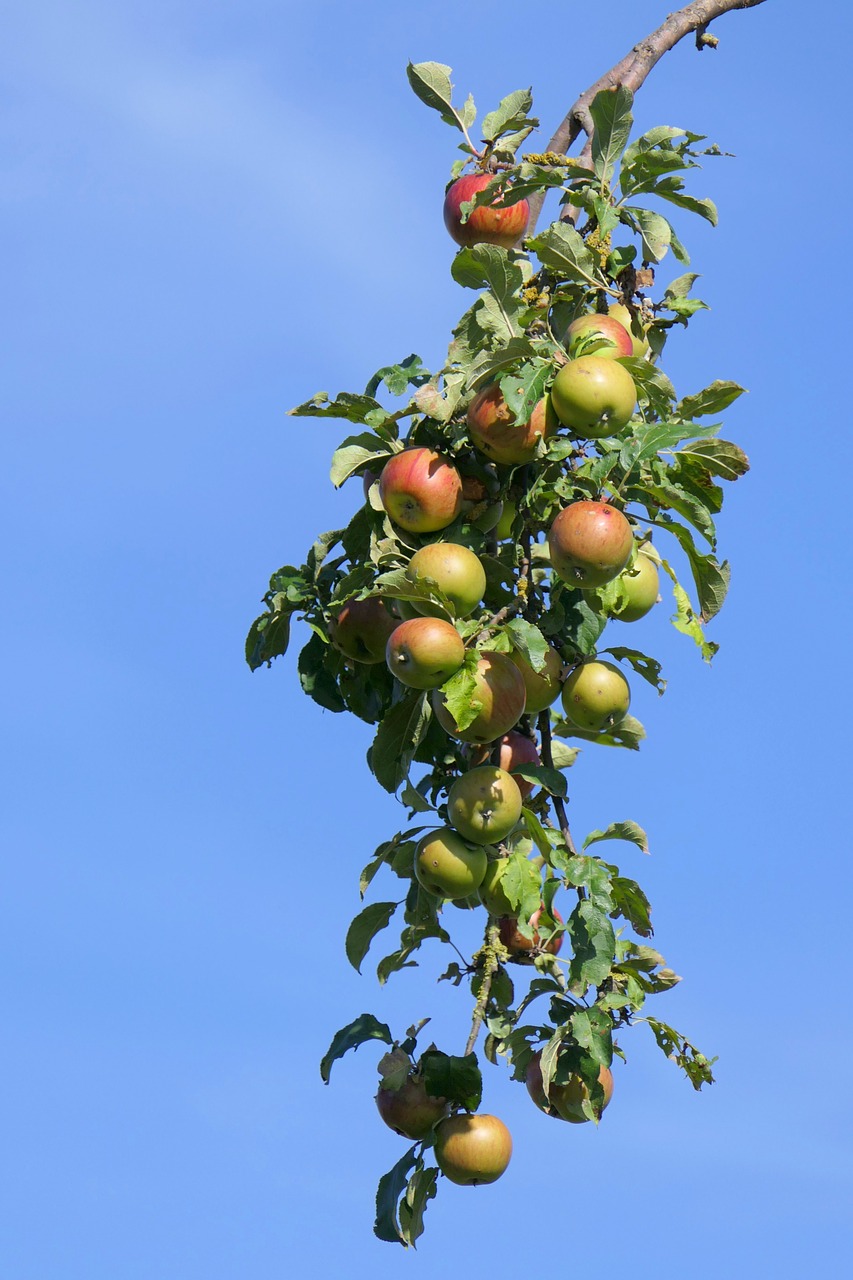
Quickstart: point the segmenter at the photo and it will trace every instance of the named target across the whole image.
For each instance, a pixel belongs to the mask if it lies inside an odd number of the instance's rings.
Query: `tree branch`
[[[597,93],[603,90],[623,86],[636,93],[660,58],[688,34],[697,33],[697,46],[701,49],[715,46],[714,38],[705,36],[708,24],[726,12],[755,7],[765,0],[694,0],[681,10],[669,15],[657,29],[636,45],[618,62],[578,97],[548,144],[546,151],[565,154],[582,132],[588,138],[581,157],[590,153],[593,124],[589,108]],[[530,198],[531,215],[527,235],[532,235],[545,198],[545,192],[539,192]]]

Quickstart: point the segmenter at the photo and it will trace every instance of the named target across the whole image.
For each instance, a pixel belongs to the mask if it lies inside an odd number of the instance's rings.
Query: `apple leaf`
[[[615,933],[608,914],[588,899],[581,900],[567,921],[566,928],[572,943],[573,954],[569,970],[570,983],[572,990],[582,995],[588,986],[597,986],[602,984],[609,974],[612,966],[615,942]]]
[[[320,392],[306,402],[289,410],[287,416],[311,416],[345,420],[370,426],[378,434],[389,440],[396,439],[397,433],[396,423],[386,409],[371,397],[343,392],[334,401],[330,401],[326,393]]]
[[[515,766],[512,770],[512,776],[521,777],[540,785],[551,794],[565,799],[567,793],[567,781],[556,768],[549,768],[543,765],[523,764]]]
[[[591,150],[594,172],[604,186],[609,186],[617,163],[628,141],[633,120],[631,112],[634,94],[628,89],[620,85],[618,88],[601,90],[595,97],[590,105],[590,111],[594,124]]]
[[[321,706],[336,713],[342,712],[347,708],[337,683],[327,666],[327,662],[332,656],[329,646],[315,632],[300,652],[298,660],[298,671],[301,688]]]
[[[658,263],[672,245],[672,228],[666,218],[655,212],[633,206],[624,206],[621,211],[621,220],[641,237],[641,253],[644,262]]]
[[[628,841],[636,845],[645,854],[649,853],[648,839],[646,833],[636,822],[628,820],[610,824],[605,830],[593,830],[582,843],[584,849],[591,845],[602,841],[616,839]]]
[[[683,188],[684,184],[682,179],[674,176],[670,176],[657,182],[650,189],[650,193],[690,212],[696,213],[715,227],[718,223],[718,211],[713,201],[707,198],[697,198],[684,193]]]
[[[245,654],[247,663],[252,671],[265,664],[270,665],[273,659],[284,654],[289,644],[291,615],[292,609],[280,609],[262,615],[251,625],[245,644]]]
[[[522,810],[522,817],[530,836],[540,853],[550,860],[553,845],[548,833],[552,829],[544,827],[537,816],[525,806]],[[511,772],[513,776],[518,775],[521,767],[517,766]]]
[[[330,470],[330,480],[335,488],[339,488],[351,474],[372,461],[385,460],[389,455],[388,448],[375,448],[378,442],[376,436],[370,433],[364,433],[358,436],[348,438],[333,454]]]
[[[718,1057],[709,1059],[692,1045],[682,1034],[666,1024],[654,1018],[647,1017],[637,1020],[647,1022],[655,1037],[656,1042],[667,1058],[673,1061],[684,1071],[694,1088],[698,1091],[705,1084],[711,1084],[715,1082],[711,1069]]]
[[[612,1061],[612,1023],[606,1012],[597,1006],[574,1011],[571,1017],[572,1032],[575,1042],[600,1066],[609,1067]]]
[[[491,244],[480,244],[459,249],[451,265],[451,275],[463,287],[476,289],[489,288],[499,300],[510,300],[525,284],[525,274],[520,266],[512,260],[507,251]]]
[[[670,620],[675,629],[691,637],[699,649],[704,660],[710,663],[720,646],[706,639],[700,618],[696,615],[687,593],[679,582],[674,571],[666,560],[662,560],[662,566],[672,580],[676,606],[676,613]]]
[[[603,651],[615,657],[617,661],[628,661],[635,672],[657,689],[658,693],[662,695],[666,687],[666,681],[661,679],[661,665],[659,661],[635,649],[623,647],[612,647]]]
[[[569,747],[563,743],[558,741],[552,741],[551,746],[551,753],[553,766],[558,769],[565,769],[573,766],[576,761],[581,749]]]
[[[689,530],[674,520],[660,521],[660,526],[675,536],[687,556],[697,590],[700,608],[700,622],[706,622],[713,618],[720,610],[727,594],[730,578],[730,569],[727,562],[719,563],[713,555],[700,553],[696,547]],[[666,562],[661,561],[670,574]]]
[[[638,935],[649,938],[653,936],[654,931],[651,922],[651,908],[648,898],[640,887],[634,880],[619,876],[614,876],[611,883],[614,906],[614,913],[627,920]]]
[[[414,1247],[424,1228],[423,1219],[428,1202],[435,1197],[437,1190],[438,1169],[434,1167],[418,1167],[410,1178],[403,1197],[399,1204],[399,1213],[400,1233],[405,1244]]]
[[[548,643],[537,626],[522,619],[516,618],[508,622],[504,629],[509,635],[514,648],[519,651],[528,664],[537,672],[541,671],[545,664],[546,657],[549,647]]]
[[[719,413],[727,408],[744,393],[745,389],[735,382],[726,380],[716,380],[703,390],[691,396],[684,397],[676,407],[678,414],[685,420]]]
[[[564,222],[557,222],[528,242],[529,249],[535,253],[544,267],[569,281],[579,281],[597,288],[605,284],[596,266],[594,257],[577,231]]]
[[[528,114],[533,104],[532,90],[515,90],[502,99],[497,109],[487,114],[481,123],[480,134],[483,140],[488,143],[493,143],[504,134],[522,129],[528,126],[536,127],[539,122],[529,118]]]
[[[476,650],[468,650],[461,668],[441,687],[440,694],[441,700],[454,721],[458,730],[463,731],[473,723],[482,709],[482,702],[476,695],[477,684],[475,675],[479,659]]]
[[[559,718],[554,722],[553,731],[561,737],[577,738],[607,746],[616,746],[639,751],[639,744],[647,736],[643,726],[634,716],[626,715],[614,728],[602,733],[594,733],[577,728],[565,719]]]
[[[430,371],[424,366],[420,357],[413,353],[396,365],[384,366],[374,374],[366,386],[365,395],[371,397],[375,395],[383,382],[393,396],[402,396],[409,386],[419,387],[428,382],[431,376]]]
[[[500,388],[507,406],[518,422],[527,422],[537,403],[544,395],[546,385],[553,376],[553,365],[550,359],[538,356],[526,362],[517,370],[502,377],[500,381]]]
[[[463,1057],[448,1055],[436,1049],[427,1049],[421,1057],[419,1064],[427,1094],[434,1097],[447,1099],[449,1103],[462,1107],[469,1111],[477,1111],[482,1097],[482,1078],[476,1054],[471,1053]]]
[[[406,778],[415,752],[427,729],[431,715],[431,710],[424,693],[414,690],[402,697],[383,718],[368,754],[368,764],[381,786],[392,794]]]
[[[395,902],[381,902],[371,904],[364,908],[352,921],[346,934],[345,947],[347,958],[355,970],[360,973],[362,963],[376,934],[388,925],[399,904]]]
[[[398,1203],[407,1187],[411,1170],[423,1167],[416,1145],[410,1148],[393,1167],[390,1171],[381,1177],[378,1185],[376,1197],[376,1216],[374,1226],[374,1234],[382,1241],[407,1245],[407,1241],[402,1233],[398,1219]]]
[[[683,457],[694,460],[712,474],[729,481],[733,481],[747,472],[750,466],[747,456],[736,444],[720,439],[698,440],[679,450],[675,456],[679,458]]]
[[[451,67],[434,62],[427,62],[416,64],[409,62],[407,69],[407,77],[410,85],[417,97],[427,105],[438,112],[445,123],[458,128],[463,132],[471,126],[476,118],[476,112],[473,99],[470,94],[460,112],[451,105],[452,85],[450,79]]]
[[[389,1028],[386,1024],[379,1022],[373,1014],[364,1013],[336,1033],[320,1065],[321,1077],[325,1084],[329,1083],[331,1068],[334,1062],[342,1057],[350,1049],[355,1050],[362,1044],[374,1038],[390,1045],[394,1042]]]

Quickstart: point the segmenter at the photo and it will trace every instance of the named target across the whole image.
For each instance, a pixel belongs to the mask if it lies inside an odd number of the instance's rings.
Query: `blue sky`
[[[47,1],[4,8],[0,90],[0,216],[3,222],[2,467],[5,707],[2,928],[4,1223],[0,1230],[0,1272],[16,1280],[266,1280],[296,1266],[313,1276],[381,1277],[531,1266],[627,1267],[642,1280],[675,1260],[699,1280],[766,1275],[792,1280],[850,1256],[851,1033],[846,985],[849,872],[849,364],[846,331],[848,21],[835,6],[805,33],[798,7],[778,0],[718,22],[719,51],[698,55],[687,42],[658,66],[636,102],[639,127],[671,122],[708,134],[738,159],[711,162],[692,184],[720,205],[720,228],[684,228],[710,311],[670,344],[666,367],[682,393],[730,376],[751,390],[728,414],[726,431],[749,451],[754,470],[731,491],[719,527],[734,569],[732,594],[712,633],[723,647],[710,672],[658,613],[638,626],[671,682],[664,700],[636,690],[649,738],[640,754],[586,750],[572,774],[574,826],[582,832],[630,815],[650,831],[652,858],[619,850],[624,868],[644,882],[655,908],[657,944],[685,980],[657,1009],[719,1059],[717,1086],[698,1097],[635,1028],[605,1124],[569,1131],[539,1115],[503,1072],[488,1070],[485,1101],[514,1129],[517,1150],[506,1178],[488,1190],[441,1188],[416,1257],[372,1239],[374,1183],[402,1152],[374,1112],[375,1056],[368,1046],[336,1066],[325,1090],[316,1066],[334,1030],[366,1008],[400,1029],[430,1012],[439,1044],[463,1044],[470,1011],[459,993],[435,984],[439,952],[382,988],[348,970],[342,947],[362,865],[403,814],[371,781],[363,760],[370,730],[322,712],[297,689],[294,652],[254,677],[242,663],[242,642],[272,568],[301,557],[315,534],[346,519],[360,494],[328,486],[328,460],[346,426],[284,418],[284,410],[318,390],[359,389],[376,368],[416,351],[435,364],[467,299],[452,282],[439,207],[456,140],[408,91],[406,59],[445,61],[485,112],[508,90],[533,84],[545,138],[573,98],[664,15],[664,6],[615,0],[594,24],[575,3],[518,29],[518,5],[316,5]]]

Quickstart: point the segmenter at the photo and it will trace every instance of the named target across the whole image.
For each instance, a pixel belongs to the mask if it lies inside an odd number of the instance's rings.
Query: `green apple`
[[[552,705],[560,693],[563,663],[559,654],[553,647],[549,647],[545,659],[545,666],[537,672],[518,650],[513,650],[509,655],[521,673],[526,689],[526,705],[525,709],[527,714],[536,714]]]
[[[452,826],[466,839],[480,845],[499,843],[512,831],[521,816],[522,798],[518,783],[508,772],[494,765],[484,765],[470,770],[455,781],[448,794],[448,818]]]
[[[476,1185],[493,1183],[505,1172],[512,1154],[512,1139],[509,1131],[499,1118],[486,1114],[468,1115],[460,1113],[446,1118],[436,1125],[434,1151],[439,1168],[450,1181],[458,1185]]]
[[[466,617],[478,607],[486,590],[486,576],[482,563],[476,554],[468,548],[459,544],[437,542],[422,547],[410,558],[408,573],[415,583],[430,578],[451,602],[456,618]],[[422,614],[436,615],[444,613],[438,606],[425,601],[413,601],[414,607]]]
[[[631,376],[625,368],[612,359],[591,355],[571,360],[560,369],[550,390],[551,402],[559,420],[575,434],[585,438],[598,439],[615,434],[630,421],[637,403],[636,387]]]
[[[424,889],[437,897],[453,900],[469,897],[477,891],[485,875],[487,864],[487,854],[483,847],[472,847],[455,831],[448,827],[429,832],[420,839],[415,851],[414,868],[417,879]]]
[[[630,689],[627,681],[619,668],[610,662],[593,660],[582,663],[573,670],[564,684],[562,695],[562,703],[566,716],[573,725],[588,732],[596,733],[615,727],[627,714],[630,704]]]
[[[657,565],[652,558],[640,551],[633,564],[620,574],[620,581],[628,597],[627,602],[620,608],[612,609],[611,616],[625,622],[632,622],[640,619],[650,612],[659,598],[660,583]]]

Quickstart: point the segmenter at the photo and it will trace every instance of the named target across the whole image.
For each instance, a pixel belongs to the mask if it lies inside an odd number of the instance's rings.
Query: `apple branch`
[[[579,96],[554,134],[545,151],[565,154],[582,132],[587,138],[581,157],[589,155],[594,129],[589,106],[598,92],[622,86],[636,93],[660,58],[688,34],[696,33],[696,46],[701,52],[706,47],[716,47],[716,38],[706,34],[708,25],[726,12],[755,7],[765,0],[695,0],[682,9],[669,15],[657,29],[637,44],[617,63]],[[532,236],[546,193],[539,192],[530,198],[531,215],[527,235]]]
[[[465,1057],[472,1053],[478,1038],[488,1004],[493,979],[500,966],[498,950],[501,946],[498,925],[490,920],[485,936],[484,945],[477,958],[482,961],[482,978],[472,1019],[472,1025],[464,1052]]]

